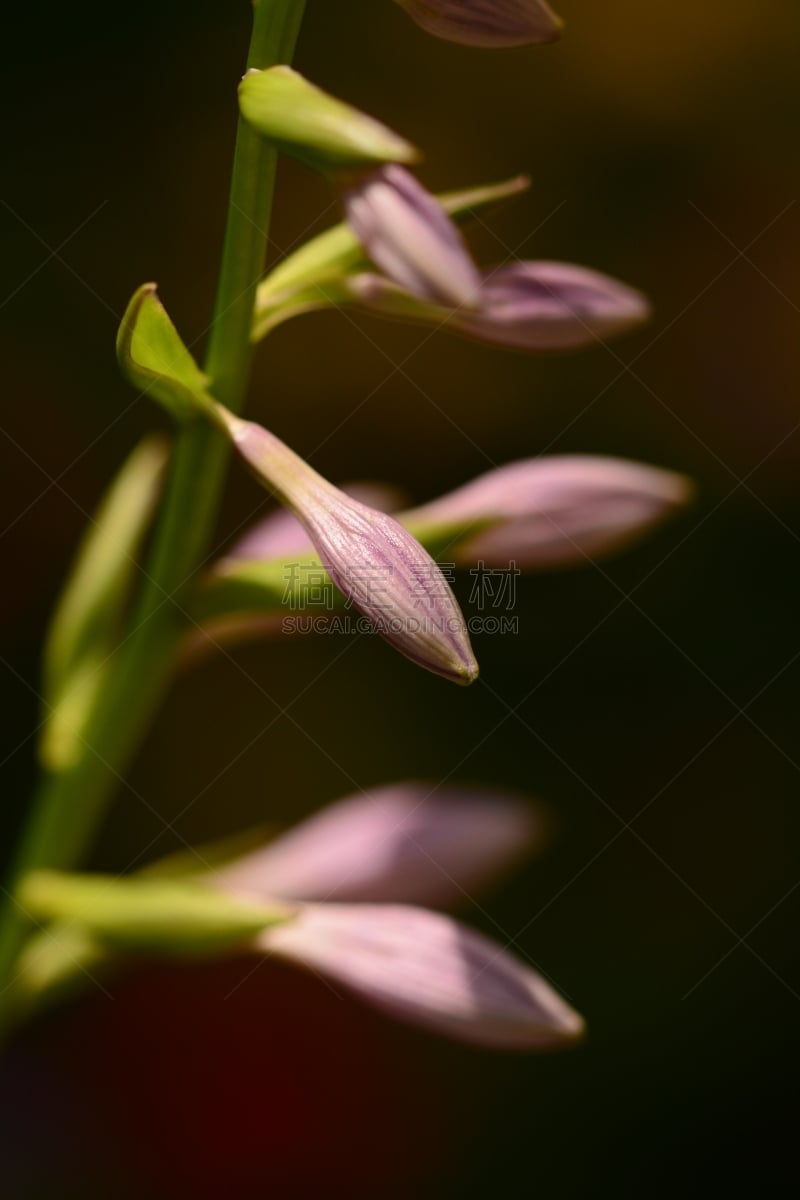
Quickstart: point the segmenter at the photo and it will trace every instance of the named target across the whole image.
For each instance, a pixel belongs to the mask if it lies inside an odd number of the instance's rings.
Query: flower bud
[[[691,499],[691,483],[682,475],[630,461],[594,456],[570,455],[523,460],[492,470],[444,497],[402,515],[401,519],[420,536],[437,525],[453,531],[452,558],[458,563],[473,563],[480,559],[489,567],[501,567],[513,562],[521,568],[546,569],[578,565],[622,550]]]
[[[395,284],[423,300],[450,308],[479,306],[480,277],[459,231],[440,203],[424,189],[410,173],[400,166],[391,165],[355,177],[345,189],[343,198],[347,220],[369,257]]]
[[[239,87],[240,109],[246,120],[265,137],[284,152],[319,170],[328,171],[386,162],[414,162],[420,157],[418,151],[404,139],[376,120],[321,90],[288,66],[277,66],[263,71],[251,70],[246,74]]]
[[[648,319],[650,311],[647,300],[637,291],[604,275],[579,266],[550,262],[517,262],[488,273],[484,278],[481,289],[482,306],[479,313],[459,312],[454,315],[453,327],[467,335],[494,345],[534,352],[571,349],[593,344],[637,326]]]
[[[480,285],[480,306],[473,311],[461,308],[449,313],[427,303],[376,274],[360,273],[349,278],[345,285],[353,300],[367,310],[402,319],[433,324],[479,341],[506,348],[536,353],[581,348],[624,332],[647,320],[650,311],[647,300],[637,291],[597,272],[568,264],[541,262],[518,262],[485,274]]]
[[[407,782],[354,795],[330,805],[271,842],[231,861],[209,879],[210,884],[246,897],[357,902],[384,902],[442,906],[456,903],[491,880],[527,852],[542,833],[543,819],[523,797],[501,791]]]
[[[553,41],[559,36],[563,27],[560,20],[543,0],[395,0],[423,29],[441,38],[466,45],[491,48],[508,47]]]
[[[401,1019],[456,1039],[499,1048],[536,1050],[561,1048],[579,1039],[585,1028],[582,1019],[540,975],[489,939],[446,916],[418,908],[392,905],[315,904],[303,907],[295,919],[264,932],[258,940],[262,949],[304,966],[352,989],[369,1003]]]
[[[359,241],[346,223],[341,223],[316,236],[292,252],[272,269],[258,287],[252,340],[258,341],[279,324],[306,312],[354,302],[347,284],[349,277],[368,271],[370,264]],[[527,176],[518,176],[497,184],[477,186],[441,194],[436,198],[443,208],[456,222],[463,223],[478,212],[524,192],[531,184]]]
[[[478,673],[463,617],[451,589],[434,560],[395,519],[357,501],[329,483],[270,432],[220,409],[220,416],[241,456],[261,480],[274,489],[303,525],[335,585],[389,643],[417,664],[461,684],[473,683]]]
[[[232,561],[240,562],[277,560],[289,556],[293,558],[313,553],[313,548],[299,520],[288,508],[277,508],[259,521],[239,538],[216,566],[216,571],[223,570]],[[387,484],[363,482],[342,485],[341,490],[347,495],[363,504],[384,513],[396,512],[402,507],[401,492]]]

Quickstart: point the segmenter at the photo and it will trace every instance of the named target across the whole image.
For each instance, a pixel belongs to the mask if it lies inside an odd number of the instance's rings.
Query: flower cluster
[[[302,901],[294,918],[270,927],[258,938],[258,950],[288,959],[346,985],[370,1003],[408,1021],[466,1041],[518,1049],[555,1048],[580,1038],[583,1021],[538,973],[502,947],[450,917],[418,906],[460,904],[541,841],[543,821],[522,798],[507,793],[406,783],[341,800],[279,838],[222,868],[211,877],[212,886],[247,899]]]
[[[461,906],[520,859],[541,848],[547,829],[543,813],[521,796],[503,791],[407,782],[366,791],[336,802],[283,834],[209,870],[197,864],[219,857],[215,847],[204,848],[196,859],[166,860],[126,879],[41,872],[27,880],[22,899],[33,915],[58,922],[33,943],[25,962],[27,987],[39,1000],[83,971],[102,972],[122,950],[156,949],[177,954],[211,950],[287,960],[346,987],[364,1001],[410,1023],[477,1045],[520,1050],[557,1049],[576,1042],[583,1033],[583,1021],[539,972],[506,947],[474,931],[441,909]]]
[[[343,193],[347,219],[373,263],[381,269],[382,274],[362,270],[348,278],[347,288],[352,301],[369,310],[402,319],[423,321],[496,346],[532,352],[572,349],[598,342],[636,327],[649,317],[649,304],[639,292],[599,273],[573,265],[549,262],[515,261],[482,271],[474,264],[460,234],[443,209],[405,167],[395,164],[362,173]]]
[[[409,509],[384,484],[337,488],[270,431],[219,405],[150,287],[138,292],[122,325],[119,358],[130,377],[165,403],[180,421],[192,415],[212,421],[261,483],[284,505],[247,533],[205,576],[192,612],[198,624],[216,619],[216,635],[280,613],[279,571],[290,558],[306,557],[395,648],[418,665],[455,682],[471,683],[479,674],[464,619],[436,556],[456,564],[541,570],[581,565],[624,549],[688,501],[687,480],[662,469],[617,459],[575,455],[525,459],[499,467],[439,498]],[[265,927],[247,942],[251,951],[277,955],[331,977],[394,1014],[453,1036],[498,1046],[535,1047],[562,1044],[578,1037],[583,1022],[536,972],[450,917],[417,905],[440,904],[476,886],[530,842],[530,812],[515,798],[408,785],[340,802],[273,842],[210,873],[204,884],[235,906],[224,910],[225,928],[242,937],[260,917]],[[321,90],[286,66],[247,73],[240,87],[241,114],[267,142],[329,178],[341,199],[345,221],[308,242],[273,268],[259,285],[252,335],[256,342],[284,321],[314,309],[352,305],[399,320],[421,321],[494,346],[537,353],[583,347],[632,329],[649,316],[648,301],[636,290],[586,267],[545,261],[509,261],[484,270],[474,261],[459,224],[486,205],[525,189],[525,180],[434,198],[408,169],[420,156],[415,147],[381,123]],[[441,37],[471,45],[508,46],[553,40],[561,24],[542,0],[397,0],[419,25]],[[205,910],[196,899],[171,897],[183,936],[202,937]],[[65,895],[63,886],[41,881],[30,903]]]
[[[454,1038],[496,1047],[539,1049],[565,1046],[580,1038],[584,1021],[531,965],[441,910],[483,886],[541,840],[542,813],[518,796],[492,790],[409,783],[349,797],[246,854],[209,852],[204,871],[168,860],[122,879],[69,872],[102,804],[178,654],[185,629],[176,627],[171,599],[196,628],[280,614],[286,558],[304,557],[405,658],[447,680],[470,685],[479,676],[467,626],[442,563],[541,570],[583,565],[625,548],[685,504],[691,491],[685,478],[662,469],[619,459],[577,455],[530,458],[499,466],[445,495],[410,508],[383,484],[337,488],[274,433],[239,415],[251,347],[284,321],[313,310],[348,305],[399,320],[420,321],[496,347],[538,353],[586,347],[634,328],[650,315],[639,291],[593,270],[571,264],[513,259],[484,269],[473,259],[461,225],[487,205],[524,190],[524,180],[435,197],[410,173],[421,154],[404,137],[312,84],[276,58],[275,47],[293,44],[303,6],[275,0],[274,8],[255,5],[266,69],[249,69],[239,85],[240,141],[215,326],[204,368],[195,362],[150,283],[135,292],[118,332],[118,360],[130,383],[165,407],[179,429],[178,450],[142,599],[133,604],[137,554],[161,499],[165,448],[148,440],[121,472],[85,545],[54,622],[46,657],[48,720],[41,753],[55,791],[46,793],[41,826],[30,835],[16,894],[19,910],[51,924],[22,951],[19,994],[33,1003],[90,966],[98,971],[132,952],[274,955],[322,974],[397,1017]],[[421,29],[467,46],[508,47],[551,42],[562,24],[544,0],[395,0]],[[329,180],[345,217],[262,275],[275,152],[291,155]],[[284,508],[271,514],[206,572],[197,571],[213,522],[223,463],[218,435]],[[0,956],[8,967],[25,939],[15,927]],[[123,667],[111,666],[119,645],[127,646]],[[103,771],[92,774],[88,745]]]

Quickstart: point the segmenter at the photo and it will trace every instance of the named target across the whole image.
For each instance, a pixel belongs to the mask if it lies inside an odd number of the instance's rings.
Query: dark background
[[[700,489],[695,508],[645,546],[602,568],[525,580],[519,594],[520,637],[478,639],[484,681],[464,694],[414,669],[376,641],[266,643],[202,665],[177,683],[131,778],[139,797],[121,797],[94,856],[97,867],[123,870],[144,845],[149,857],[266,817],[285,821],[354,789],[410,776],[517,786],[547,803],[555,834],[538,859],[466,918],[499,937],[513,938],[589,1018],[590,1039],[572,1054],[522,1059],[462,1049],[398,1027],[288,971],[248,964],[142,971],[47,1018],[9,1053],[2,1082],[5,1196],[423,1197],[777,1194],[794,1177],[799,1003],[797,826],[800,549],[798,50],[800,11],[792,0],[676,5],[670,0],[562,0],[568,31],[559,46],[494,55],[426,39],[389,0],[311,0],[296,65],[318,82],[375,113],[426,148],[428,185],[454,187],[530,171],[534,189],[475,231],[474,248],[488,262],[512,253],[584,262],[642,287],[655,301],[654,323],[629,339],[573,357],[537,361],[336,312],[281,329],[259,357],[250,409],[333,478],[388,477],[422,500],[505,460],[544,452],[593,451],[640,458],[690,473]],[[153,277],[186,339],[202,339],[211,305],[248,18],[246,2],[59,6],[48,1],[4,12],[2,240],[2,590],[0,596],[6,839],[18,826],[32,780],[38,658],[46,617],[91,507],[138,434],[161,419],[118,380],[112,347],[118,317],[136,284]],[[336,219],[325,183],[288,164],[280,177],[274,253]],[[264,502],[245,478],[233,479],[218,541]]]

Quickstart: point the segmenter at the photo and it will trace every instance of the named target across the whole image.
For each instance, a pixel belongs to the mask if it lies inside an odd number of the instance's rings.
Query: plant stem
[[[205,556],[212,535],[227,466],[227,444],[217,431],[198,420],[178,433],[167,492],[148,565],[145,585],[131,619],[128,634],[111,663],[106,684],[86,735],[86,752],[73,768],[43,777],[12,871],[10,890],[25,872],[41,866],[73,867],[85,853],[111,799],[118,788],[172,676],[177,650],[186,627],[180,595]],[[264,266],[276,169],[276,153],[239,117],[226,231],[213,320],[204,367],[216,398],[234,412],[241,410],[249,379],[252,353],[251,334],[256,288]],[[304,13],[305,0],[254,0],[254,22],[247,67],[261,69],[291,60]],[[0,1015],[6,1009],[1,990],[8,986],[16,957],[29,929],[28,918],[11,897],[7,903],[0,932]]]

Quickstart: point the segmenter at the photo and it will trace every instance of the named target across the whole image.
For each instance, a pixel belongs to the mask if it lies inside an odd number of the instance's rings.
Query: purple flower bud
[[[542,831],[542,819],[522,797],[498,791],[407,783],[349,797],[322,810],[264,847],[242,856],[215,873],[212,884],[247,897],[357,902],[396,902],[440,906],[457,902],[492,879],[528,851]]]
[[[490,48],[515,46],[552,41],[559,36],[563,24],[543,0],[396,0],[422,28],[439,37],[463,44]]]
[[[300,520],[335,585],[387,641],[420,666],[464,685],[475,681],[478,671],[463,617],[449,585],[433,559],[396,520],[353,499],[324,479],[280,440],[260,426],[239,419],[221,409],[221,416],[239,453],[263,483],[272,488]]]
[[[463,563],[483,560],[487,566],[506,566],[512,561],[522,568],[545,569],[576,565],[624,549],[690,499],[691,483],[683,476],[637,463],[613,458],[575,455],[518,461],[489,472],[448,495],[401,517],[412,527],[475,523],[477,532],[460,538],[452,547],[453,560]]]
[[[459,231],[437,200],[426,191],[408,171],[396,164],[357,175],[342,194],[348,222],[371,259],[390,279],[413,295],[445,307],[476,307],[479,301],[480,278]]]
[[[320,905],[305,906],[295,918],[264,932],[258,940],[262,949],[304,966],[350,988],[372,1004],[398,1018],[460,1040],[501,1048],[533,1050],[562,1047],[579,1039],[584,1029],[582,1018],[537,973],[490,940],[443,915],[403,905]]]
[[[624,332],[647,320],[650,310],[646,298],[637,291],[595,271],[569,264],[542,262],[518,262],[486,273],[481,282],[480,307],[474,312],[461,308],[448,314],[422,303],[380,275],[364,273],[350,277],[346,285],[355,302],[370,310],[397,318],[434,323],[476,340],[511,349],[536,353],[581,348]]]
[[[518,262],[498,269],[486,275],[481,289],[482,305],[479,313],[458,312],[453,319],[454,328],[472,337],[497,345],[530,351],[565,350],[592,344],[623,332],[647,320],[650,312],[647,300],[639,292],[606,276],[579,266],[549,262]]]

